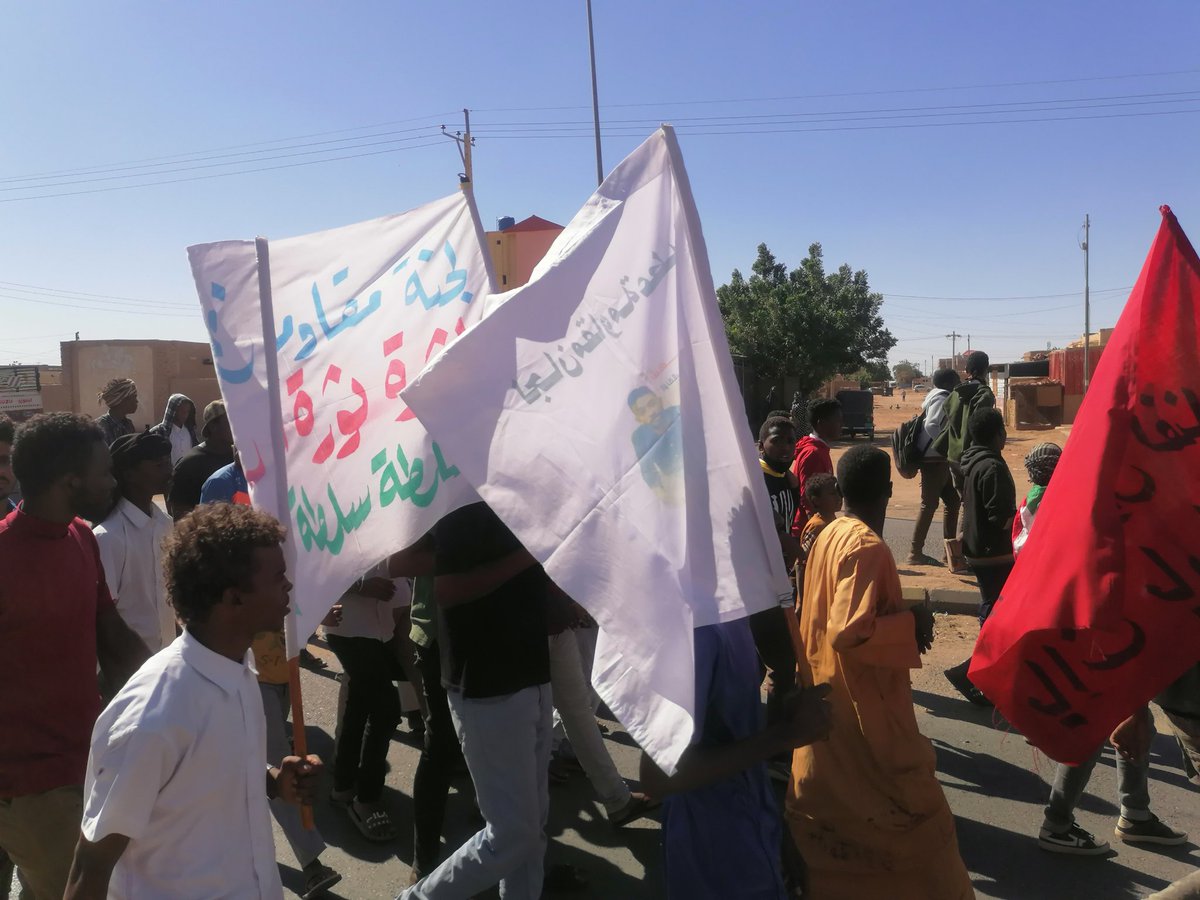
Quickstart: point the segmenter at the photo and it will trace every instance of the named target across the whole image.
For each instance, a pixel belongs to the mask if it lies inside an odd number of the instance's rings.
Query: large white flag
[[[294,591],[287,632],[292,656],[347,586],[390,553],[414,542],[444,514],[477,497],[447,452],[430,437],[399,394],[412,375],[481,316],[482,299],[491,289],[492,277],[472,199],[461,192],[409,212],[291,239],[223,242],[190,247],[188,252],[211,343],[215,367],[254,503],[290,525],[287,550]]]
[[[490,299],[485,317],[419,375],[401,394],[460,470],[564,590],[587,608],[601,625],[602,639],[594,674],[598,692],[633,736],[669,772],[690,742],[695,715],[692,628],[739,618],[768,607],[791,595],[761,470],[738,393],[700,226],[674,133],[665,126],[616,168],[559,237],[526,286]]]

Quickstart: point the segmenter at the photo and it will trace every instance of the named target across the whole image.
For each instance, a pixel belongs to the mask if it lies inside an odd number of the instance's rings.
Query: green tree
[[[791,270],[777,260],[765,244],[760,244],[750,279],[744,278],[739,270],[734,270],[729,282],[716,290],[732,352],[745,357],[757,373],[769,379],[796,376],[802,393],[809,394],[833,375],[865,368],[876,369],[896,342],[879,315],[883,296],[870,291],[866,272],[843,264],[835,273],[825,273],[821,244],[815,242],[798,268]]]
[[[893,367],[892,372],[898,385],[905,387],[911,386],[914,378],[924,377],[918,364],[907,360],[903,360]]]
[[[845,376],[848,380],[856,381],[865,389],[875,382],[892,380],[892,373],[886,360],[869,360],[865,366]]]

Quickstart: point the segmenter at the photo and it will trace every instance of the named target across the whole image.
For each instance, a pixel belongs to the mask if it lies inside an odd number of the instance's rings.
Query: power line
[[[93,305],[78,305],[60,301],[45,299],[36,299],[0,294],[0,298],[16,300],[33,304],[84,310],[95,312],[126,314],[130,315],[187,318],[199,319],[199,309],[195,313],[173,312],[161,312],[140,308],[117,307],[101,305],[99,301]]]
[[[432,141],[427,143],[362,153],[345,155],[278,165],[179,178],[73,191],[28,195],[30,196],[0,198],[0,203],[11,203],[31,200],[91,194],[219,178],[300,167],[336,161],[369,157],[444,145],[439,141]]]
[[[940,296],[901,294],[882,291],[876,291],[884,295],[885,299],[890,298],[938,301],[1014,301],[1044,299],[1051,299],[1081,296],[1082,291],[1074,291],[1061,293],[1033,295],[997,296]],[[1132,286],[1093,290],[1092,293],[1112,293],[1132,290]]]
[[[451,113],[440,113],[381,123],[311,133],[289,137],[170,155],[141,158],[121,163],[59,170],[0,178],[0,183],[43,181],[74,176],[160,168],[177,163],[196,163],[216,159],[258,155],[279,150],[301,150],[325,144],[348,144],[352,141],[361,142],[374,137],[389,137],[400,134],[422,131],[430,125],[366,135],[292,144],[284,147],[270,146],[334,134],[342,134],[416,121],[431,121]],[[1192,91],[1110,95],[1099,97],[1068,98],[951,105],[947,106],[883,108],[871,110],[847,110],[836,112],[803,112],[787,114],[792,117],[809,117],[822,115],[859,116],[887,113],[951,110],[994,110],[1000,107],[1045,107],[1049,104],[1094,104],[1086,107],[1063,107],[1071,109],[1103,108],[1093,105],[1107,100],[1140,100],[1139,105],[1149,102],[1190,102],[1185,99],[1152,101],[1146,98],[1180,98],[1198,92]],[[866,96],[975,88],[987,85],[977,85],[958,88],[921,88],[839,93],[776,98],[746,98],[725,100],[661,101],[608,105],[612,107],[642,107],[713,103],[754,102],[766,100],[808,99],[826,97]],[[1185,70],[1171,73],[1145,73],[1136,75],[1054,80],[1038,82],[1017,82],[994,86],[1021,86],[1035,84],[1059,84],[1172,75],[1197,74],[1200,70]],[[744,116],[686,117],[676,121],[745,120],[757,119],[768,120],[759,124],[783,124],[791,120],[778,114],[756,114]],[[540,124],[559,129],[575,124],[588,125],[582,122],[511,123],[495,122],[489,127],[516,129],[526,132]],[[615,120],[612,124],[650,123],[657,124],[660,118]],[[530,107],[526,109],[570,109],[575,107]],[[28,185],[33,189],[55,187],[64,185]],[[1024,111],[1053,111],[1053,106],[1045,109]],[[167,174],[167,172],[148,172],[144,174]],[[264,159],[286,158],[281,155]],[[710,127],[720,127],[721,123],[717,122]],[[937,115],[950,115],[954,113],[944,112]],[[246,162],[257,162],[262,160],[242,160]],[[496,133],[497,137],[512,137]],[[357,146],[371,146],[361,143]]]
[[[616,104],[604,104],[602,108],[628,108],[667,105],[691,105],[823,99],[858,96],[872,96],[966,90],[1040,86],[1143,78],[1166,77],[1200,74],[1200,68],[1174,71],[1028,81],[988,83],[968,85],[906,88],[784,96],[717,99],[713,98],[672,101],[640,102]],[[476,109],[477,112],[551,111],[585,109],[589,107],[573,106],[509,107]]]
[[[992,120],[849,126],[810,128],[743,129],[739,130],[711,131],[691,130],[687,125],[676,129],[678,133],[693,136],[714,136],[813,133],[926,128],[964,127],[968,126],[1043,123],[1171,115],[1200,112],[1198,108],[1193,109],[1119,113],[1085,116],[1064,116],[1018,119],[996,119]],[[581,132],[577,133],[542,134],[480,135],[497,140],[578,138],[591,136]],[[626,131],[618,133],[609,131],[607,137],[637,137],[643,135],[642,131]]]
[[[177,161],[188,157],[211,158],[207,155],[251,147],[259,147],[291,141],[299,141],[328,135],[386,127],[415,121],[438,120],[457,114],[457,110],[451,112],[359,126],[343,129],[325,131],[255,142],[199,150],[176,154],[139,158],[122,162],[81,168],[58,170],[0,179],[0,181],[7,181],[57,176],[68,176],[96,171],[104,171],[114,167],[161,161]],[[437,127],[432,124],[422,127]],[[354,138],[347,138],[343,140],[354,140]],[[405,131],[421,129],[405,129]]]
[[[9,290],[15,290],[20,293],[48,294],[52,296],[63,296],[68,299],[87,298],[95,298],[103,300],[122,301],[129,303],[150,305],[154,306],[171,305],[181,306],[188,305],[181,301],[165,301],[85,292],[21,283],[0,280],[0,289]]]
[[[0,187],[0,192],[7,192],[35,190],[142,177],[149,175],[162,175],[235,165],[263,162],[367,147],[398,144],[427,138],[430,135],[415,135],[410,137],[356,144],[345,146],[295,152],[244,160],[234,160],[222,162],[211,162],[152,172],[135,172],[131,174],[109,174],[71,180],[66,180],[45,184]]]
[[[928,106],[841,110],[823,110],[804,112],[783,112],[735,115],[671,117],[672,123],[689,122],[717,122],[729,120],[743,121],[754,119],[780,120],[772,124],[784,123],[791,117],[874,115],[888,113],[927,113],[931,115],[969,115],[975,113],[1001,111],[1004,107],[1050,106],[1050,109],[1012,110],[1016,112],[1029,112],[1100,108],[1108,106],[1145,105],[1156,103],[1193,102],[1200,91],[1185,91],[1112,95],[1097,97],[1084,97]],[[584,120],[559,120],[551,121],[479,123],[478,128],[514,128],[530,126],[569,127],[591,125]],[[662,119],[656,117],[633,119],[608,119],[608,125],[635,125],[656,124]],[[1108,101],[1133,101],[1112,103]]]

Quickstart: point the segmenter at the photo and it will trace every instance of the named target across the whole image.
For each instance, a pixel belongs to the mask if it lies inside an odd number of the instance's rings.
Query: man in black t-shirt
[[[551,747],[552,707],[545,599],[551,583],[539,564],[486,504],[478,502],[448,514],[434,528],[438,639],[443,677],[452,716],[475,787],[485,826],[438,867],[400,896],[408,900],[472,897],[499,883],[504,897],[533,898],[541,897],[546,840],[544,830],[549,805],[547,775]]]
[[[218,470],[234,461],[233,437],[224,402],[218,399],[206,406],[203,416],[202,436],[204,440],[181,457],[175,466],[170,487],[166,499],[168,510],[176,522],[200,503],[200,497],[205,481]]]

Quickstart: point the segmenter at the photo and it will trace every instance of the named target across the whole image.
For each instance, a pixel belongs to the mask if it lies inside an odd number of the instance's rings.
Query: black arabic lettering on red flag
[[[1106,740],[1114,727],[1200,659],[1200,260],[1169,207],[1163,206],[1162,223],[1142,271],[1099,364],[1033,528],[995,610],[979,636],[969,677],[1030,742],[1054,759],[1078,765]]]

